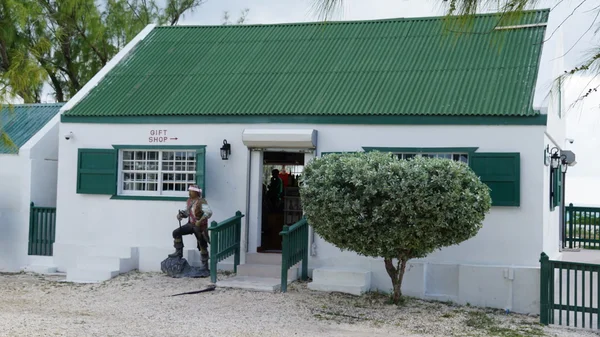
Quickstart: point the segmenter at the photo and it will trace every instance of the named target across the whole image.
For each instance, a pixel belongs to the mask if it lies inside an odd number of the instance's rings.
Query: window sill
[[[162,201],[185,201],[189,198],[185,197],[165,196],[146,196],[126,195],[114,195],[109,199],[120,200],[141,200]]]

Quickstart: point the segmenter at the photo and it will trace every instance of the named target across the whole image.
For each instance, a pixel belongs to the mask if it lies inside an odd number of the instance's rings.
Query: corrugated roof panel
[[[70,116],[247,115],[468,115],[491,116],[530,116],[539,114],[532,107],[534,89],[549,10],[527,11],[515,24],[543,24],[538,26],[514,29],[495,30],[501,14],[476,15],[473,28],[476,33],[453,34],[449,31],[463,28],[445,26],[445,18],[415,18],[368,21],[268,25],[157,27],[143,40],[81,101],[64,115]]]
[[[18,153],[18,149],[24,145],[54,117],[58,114],[60,109],[63,105],[61,102],[54,104],[34,104],[8,105],[2,105],[0,112],[0,123],[4,132],[6,132],[16,147],[16,148],[8,146],[0,141],[0,154],[14,154]]]

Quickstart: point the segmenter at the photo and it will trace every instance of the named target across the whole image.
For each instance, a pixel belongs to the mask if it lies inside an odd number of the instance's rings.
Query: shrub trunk
[[[393,261],[394,260],[386,258],[384,259],[386,270],[392,281],[393,289],[392,301],[396,304],[400,303],[402,298],[402,294],[401,287],[405,270],[406,264],[408,259],[404,257],[399,257],[395,267]]]

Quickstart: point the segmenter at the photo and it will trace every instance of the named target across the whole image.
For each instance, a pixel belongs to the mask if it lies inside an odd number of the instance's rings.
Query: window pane
[[[124,161],[123,164],[123,170],[133,170],[134,166],[133,162],[131,161]]]
[[[147,159],[150,160],[157,160],[158,158],[158,152],[156,151],[150,151],[152,152],[148,152]]]
[[[163,156],[163,160],[173,160],[174,158],[174,152],[170,151],[166,151],[162,152]]]
[[[146,152],[142,151],[136,151],[135,154],[135,159],[138,160],[145,160],[146,158]]]
[[[147,165],[147,170],[157,171],[158,169],[158,162],[148,162]]]
[[[133,160],[134,155],[133,152],[134,151],[123,151],[123,160]]]
[[[157,191],[158,189],[158,184],[156,183],[148,183],[147,186],[147,190],[150,191]]]
[[[175,171],[184,171],[185,169],[185,164],[179,163],[181,162],[176,162],[175,167]]]
[[[146,163],[142,161],[136,161],[134,167],[135,170],[146,170]]]
[[[188,162],[187,167],[187,171],[196,171],[196,163],[194,162]]]

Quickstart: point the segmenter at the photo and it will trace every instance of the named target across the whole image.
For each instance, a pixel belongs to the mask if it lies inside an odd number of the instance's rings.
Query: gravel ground
[[[361,297],[332,293],[313,292],[306,288],[306,284],[296,283],[289,287],[288,293],[262,293],[218,288],[211,292],[173,297],[169,296],[177,293],[196,290],[210,284],[209,279],[173,279],[160,274],[131,272],[100,284],[74,284],[61,282],[61,278],[28,274],[0,274],[0,336],[212,336],[343,336],[347,337],[372,336],[600,336],[592,331],[542,327],[536,324],[538,318],[489,310],[409,299],[401,306],[390,305],[386,296],[372,293]]]

